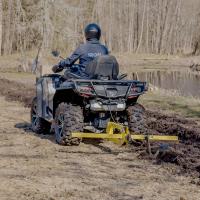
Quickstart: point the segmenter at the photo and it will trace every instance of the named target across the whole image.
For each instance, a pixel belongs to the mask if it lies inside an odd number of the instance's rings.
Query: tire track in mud
[[[160,152],[157,157],[157,163],[164,162],[168,162],[173,163],[181,167],[181,173],[186,174],[192,175],[199,178],[200,176],[200,128],[196,122],[192,120],[188,120],[182,117],[164,115],[161,113],[147,110],[146,112],[148,123],[149,133],[159,134],[166,135],[177,135],[180,140],[180,144],[174,144],[165,150]],[[22,83],[15,81],[11,81],[4,78],[0,78],[0,95],[5,96],[6,99],[12,101],[18,101],[23,103],[25,107],[30,107],[32,99],[35,95],[35,91],[34,87],[27,86]],[[142,153],[138,156],[141,158],[148,158],[147,154]]]

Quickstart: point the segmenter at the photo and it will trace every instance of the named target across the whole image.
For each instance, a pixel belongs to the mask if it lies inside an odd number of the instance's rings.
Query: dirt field
[[[126,147],[119,147],[108,142],[98,144],[84,143],[77,147],[63,147],[55,144],[53,135],[45,136],[38,136],[29,131],[27,133],[24,129],[29,126],[29,107],[34,92],[34,88],[21,82],[2,78],[0,80],[0,94],[5,97],[0,97],[0,132],[1,136],[0,145],[0,199],[37,199],[47,199],[51,200],[70,199],[143,199],[148,200],[155,199],[164,200],[168,199],[173,200],[196,200],[200,199],[199,183],[200,159],[199,153],[200,141],[200,129],[198,124],[192,120],[188,120],[181,117],[174,116],[170,117],[157,112],[147,111],[149,130],[155,133],[166,134],[177,134],[181,140],[181,144],[173,145],[165,151],[158,155],[157,159],[150,160],[143,146],[137,147],[130,146]]]
[[[16,102],[7,102],[1,96],[0,101],[0,132],[1,136],[0,145],[0,200],[25,199],[48,199],[50,200],[65,199],[128,199],[132,200],[143,199],[149,200],[154,199],[166,200],[167,199],[173,200],[188,199],[197,200],[200,196],[199,186],[190,183],[194,180],[190,177],[184,177],[179,174],[180,170],[177,166],[172,164],[158,165],[150,161],[137,158],[138,154],[133,152],[130,147],[124,148],[120,148],[110,143],[106,142],[99,144],[89,144],[83,143],[78,147],[63,147],[55,144],[53,136],[43,136],[39,137],[31,132],[25,132],[23,129],[15,128],[16,124],[19,127],[29,121],[29,109]]]

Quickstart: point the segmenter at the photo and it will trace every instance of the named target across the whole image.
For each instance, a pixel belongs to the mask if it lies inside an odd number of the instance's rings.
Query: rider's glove
[[[61,72],[63,69],[64,68],[59,65],[55,65],[52,67],[52,71],[55,73]]]
[[[66,67],[66,64],[65,60],[62,60],[57,64],[62,68]]]
[[[76,65],[72,65],[70,69],[71,69],[72,72],[76,72],[79,71],[79,67]]]

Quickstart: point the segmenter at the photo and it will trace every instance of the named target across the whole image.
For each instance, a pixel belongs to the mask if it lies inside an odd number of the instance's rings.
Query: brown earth
[[[83,143],[78,147],[62,147],[54,143],[54,136],[41,136],[39,137],[31,132],[26,133],[24,129],[14,128],[14,126],[23,127],[29,126],[29,109],[16,102],[6,102],[2,97],[0,100],[0,132],[1,136],[0,149],[1,160],[0,165],[0,199],[108,199],[200,199],[200,193],[197,186],[191,183],[199,184],[200,162],[199,148],[200,138],[200,127],[194,121],[175,116],[167,116],[157,112],[147,111],[149,127],[150,132],[173,135],[178,135],[180,139],[180,144],[168,146],[161,146],[157,159],[150,160],[143,145],[136,147],[132,146],[120,148],[110,143],[106,142],[99,144],[89,144]],[[10,81],[6,79],[0,79],[0,94],[9,100],[22,102],[24,106],[29,106],[34,95],[34,88],[25,85],[16,81]]]
[[[7,100],[16,101],[22,102],[26,107],[30,107],[32,100],[32,99],[35,95],[35,90],[33,86],[31,87],[17,81],[12,81],[5,78],[0,78],[0,94],[1,96],[5,96]]]
[[[159,154],[157,158],[160,161],[168,162],[173,163],[181,167],[181,172],[185,174],[188,173],[196,177],[200,177],[200,153],[199,155],[200,147],[200,128],[198,124],[194,121],[185,119],[181,117],[174,116],[167,116],[157,112],[147,111],[148,121],[149,128],[155,133],[167,135],[174,135],[178,136],[180,141],[179,144],[172,145],[171,147],[162,153]]]

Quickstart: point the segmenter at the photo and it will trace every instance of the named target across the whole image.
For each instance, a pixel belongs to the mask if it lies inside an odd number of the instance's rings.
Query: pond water
[[[188,96],[200,97],[200,74],[194,73],[187,71],[147,71],[145,72],[138,72],[138,79],[142,81],[146,81],[151,84],[160,88],[174,90],[178,91],[181,95]]]

